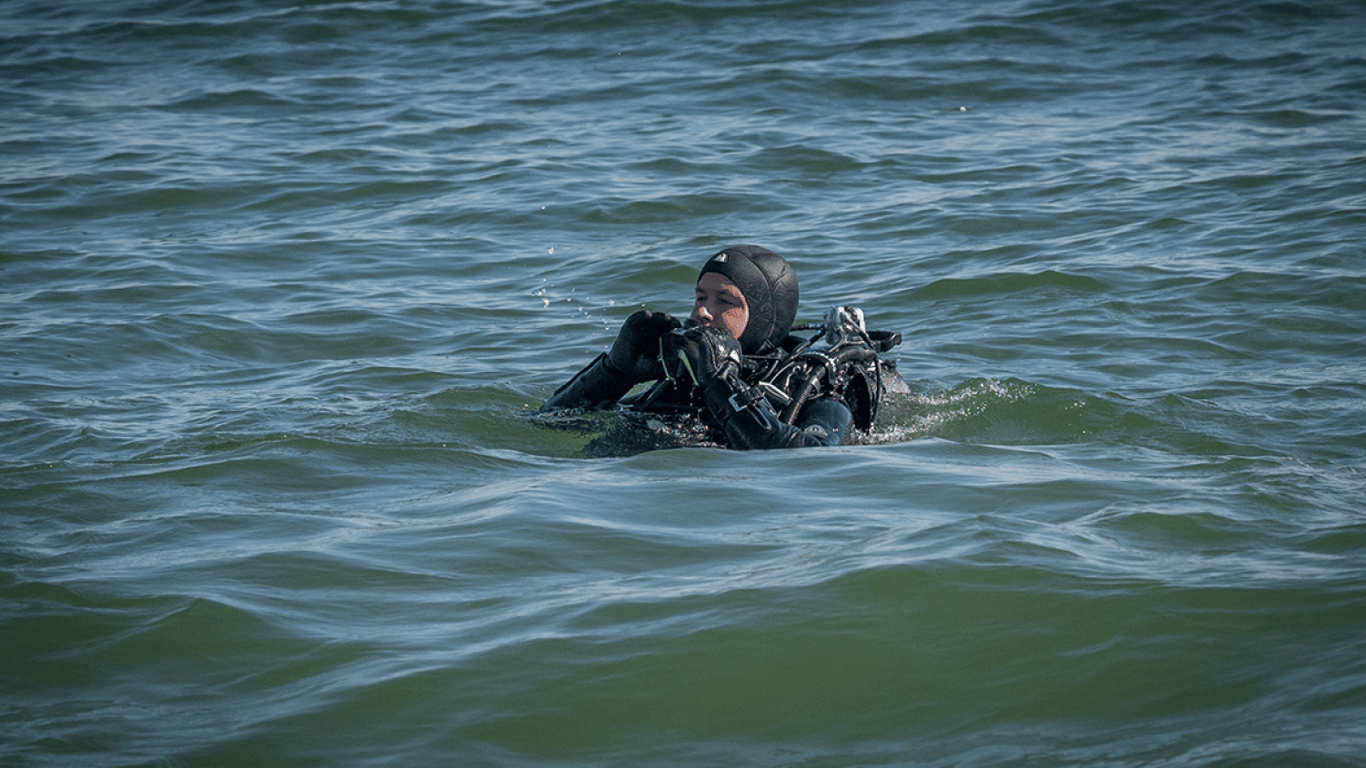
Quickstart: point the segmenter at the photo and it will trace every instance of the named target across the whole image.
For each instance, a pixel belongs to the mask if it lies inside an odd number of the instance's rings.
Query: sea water
[[[1366,4],[1342,2],[648,0],[7,1],[0,10],[0,764],[20,766],[857,766],[1366,766],[1366,164]],[[787,256],[802,282],[802,322],[845,303],[906,340],[895,352],[913,406],[866,445],[746,454],[708,447],[590,456],[595,428],[555,428],[531,415],[550,392],[611,343],[622,320],[638,308],[686,314],[698,265],[717,249],[754,242]]]

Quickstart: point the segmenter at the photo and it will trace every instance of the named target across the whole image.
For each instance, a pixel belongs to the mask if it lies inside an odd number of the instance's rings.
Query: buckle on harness
[[[733,412],[739,412],[753,406],[755,402],[765,398],[764,391],[758,387],[753,388],[732,394],[727,400]]]

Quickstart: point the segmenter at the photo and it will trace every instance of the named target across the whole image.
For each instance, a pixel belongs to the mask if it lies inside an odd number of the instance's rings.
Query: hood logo
[[[717,263],[726,263],[728,254],[724,253],[724,252],[715,256],[713,260]]]

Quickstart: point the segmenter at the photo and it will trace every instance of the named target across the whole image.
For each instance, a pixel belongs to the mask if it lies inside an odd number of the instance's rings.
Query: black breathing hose
[[[813,369],[800,383],[782,412],[781,419],[784,423],[791,425],[807,401],[816,393],[823,377],[831,384],[841,367],[851,362],[877,361],[877,353],[870,347],[859,344],[851,344],[833,349],[833,354],[815,353],[804,353],[793,360],[792,364],[807,364]]]

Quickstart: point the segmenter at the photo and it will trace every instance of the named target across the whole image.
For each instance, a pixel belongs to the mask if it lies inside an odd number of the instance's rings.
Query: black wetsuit
[[[629,412],[695,416],[709,426],[716,442],[739,450],[838,445],[846,441],[852,429],[869,430],[875,418],[884,375],[896,378],[893,365],[878,360],[874,348],[863,345],[833,359],[807,350],[810,344],[790,335],[773,355],[744,357],[737,372],[697,384],[681,378],[660,379],[643,391],[626,396],[635,383],[612,367],[605,352],[559,389],[543,404],[542,411],[570,408],[602,409],[615,407]]]
[[[877,355],[900,343],[900,334],[870,334],[863,329],[861,312],[851,307],[833,309],[821,334],[805,342],[791,335],[798,302],[797,277],[782,257],[756,245],[729,246],[708,259],[698,278],[716,272],[741,292],[747,312],[743,331],[737,339],[716,328],[682,323],[666,314],[640,310],[627,319],[611,350],[601,355],[555,392],[541,410],[618,408],[642,413],[695,414],[709,425],[718,442],[739,449],[838,445],[846,440],[851,428],[869,430],[875,417],[886,370]],[[654,381],[642,394],[625,397],[634,385]],[[824,345],[815,344],[823,334]]]
[[[842,444],[853,422],[853,413],[838,395],[827,393],[810,399],[786,422],[781,417],[780,406],[784,398],[790,399],[793,394],[760,385],[760,380],[786,357],[786,353],[771,357],[748,357],[743,360],[739,374],[734,383],[696,386],[690,381],[665,379],[657,382],[647,389],[618,402],[618,407],[634,412],[695,415],[711,428],[718,442],[740,449],[828,446]]]

